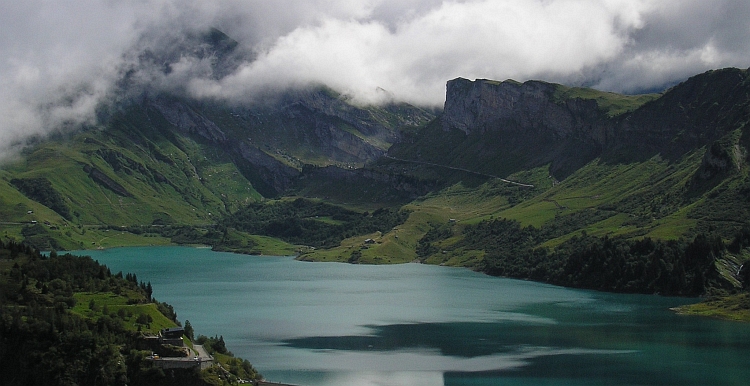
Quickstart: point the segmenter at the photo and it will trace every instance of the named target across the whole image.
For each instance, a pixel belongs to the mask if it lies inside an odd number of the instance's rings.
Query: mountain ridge
[[[297,197],[344,206],[367,216],[382,208],[402,208],[411,214],[399,225],[373,234],[346,236],[339,245],[315,250],[293,245],[301,259],[372,263],[417,261],[470,267],[490,273],[509,275],[497,259],[507,259],[470,235],[500,226],[509,235],[526,231],[534,241],[515,253],[546,250],[546,256],[562,261],[557,249],[572,251],[571,242],[594,245],[607,236],[628,243],[641,239],[685,241],[668,247],[683,254],[690,242],[710,241],[719,277],[706,265],[696,266],[682,286],[668,287],[680,294],[687,287],[739,285],[735,274],[749,254],[743,249],[730,253],[718,246],[712,234],[728,243],[743,228],[750,188],[748,169],[750,89],[747,70],[725,69],[699,74],[659,95],[628,96],[537,81],[524,82],[456,79],[448,82],[444,112],[436,117],[426,110],[407,105],[359,106],[324,86],[291,92],[261,105],[238,106],[166,95],[145,97],[116,113],[105,125],[85,130],[63,143],[47,142],[28,152],[25,162],[4,169],[2,190],[11,198],[0,204],[0,211],[14,221],[48,221],[48,227],[12,226],[9,236],[44,243],[47,248],[78,248],[101,245],[109,230],[134,231],[135,243],[188,241],[210,244],[219,249],[263,254],[266,237],[284,233],[249,235],[237,229],[265,229],[232,217],[245,205]],[[44,177],[69,208],[74,219],[51,218],[33,197],[19,203],[20,193],[8,183],[13,178],[30,180]],[[307,219],[305,225],[340,221]],[[517,221],[510,225],[493,220]],[[652,248],[668,248],[658,242]]]

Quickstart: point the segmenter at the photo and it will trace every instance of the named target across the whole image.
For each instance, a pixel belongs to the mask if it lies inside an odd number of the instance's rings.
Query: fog
[[[96,122],[97,111],[134,95],[167,91],[195,98],[209,98],[244,104],[269,92],[323,83],[361,103],[381,103],[393,99],[419,105],[440,106],[444,102],[445,82],[456,77],[523,80],[536,79],[627,93],[661,90],[699,72],[730,66],[745,68],[750,66],[750,3],[744,1],[628,0],[498,0],[494,1],[380,0],[212,0],[131,0],[23,1],[0,0],[0,158],[7,157],[32,139]],[[182,39],[213,27],[221,30],[238,42],[231,64],[218,71],[211,58],[177,50]],[[169,71],[164,71],[163,58],[171,60]],[[144,60],[146,51],[159,60]]]

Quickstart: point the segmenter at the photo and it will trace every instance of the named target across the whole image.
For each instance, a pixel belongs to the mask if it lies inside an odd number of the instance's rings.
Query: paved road
[[[202,359],[210,359],[211,357],[207,352],[202,345],[194,345],[193,347],[195,352],[196,352],[198,357]]]

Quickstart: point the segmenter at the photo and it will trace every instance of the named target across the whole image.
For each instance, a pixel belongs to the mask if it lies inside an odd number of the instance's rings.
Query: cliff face
[[[530,134],[546,136],[557,139],[563,139],[583,131],[597,141],[603,141],[604,137],[591,132],[593,127],[601,130],[603,114],[598,110],[596,101],[577,98],[560,101],[554,99],[558,86],[553,84],[535,81],[520,83],[512,81],[498,82],[487,80],[477,80],[473,82],[459,78],[448,82],[442,125],[445,130],[456,129],[463,131],[468,135],[475,134],[483,134],[494,131],[526,135]]]
[[[725,69],[698,75],[656,97],[626,96],[586,89],[578,89],[537,81],[524,82],[456,79],[448,82],[445,106],[441,124],[443,131],[459,130],[465,134],[465,143],[474,143],[465,150],[474,152],[483,160],[474,160],[476,167],[485,167],[484,172],[491,172],[493,167],[505,172],[549,164],[553,175],[561,179],[597,156],[613,163],[647,159],[657,154],[669,159],[677,159],[687,152],[709,145],[733,130],[743,127],[750,115],[750,83],[747,70]],[[412,146],[412,154],[425,153]],[[515,169],[501,166],[509,163],[515,164]],[[452,159],[467,158],[453,153]],[[445,163],[447,159],[433,159],[437,163]]]
[[[611,121],[595,100],[576,97],[560,97],[562,86],[536,81],[521,83],[511,81],[499,82],[487,80],[471,81],[459,78],[448,82],[445,106],[441,122],[444,131],[457,130],[464,132],[468,140],[481,143],[481,148],[478,152],[494,163],[519,164],[523,167],[532,167],[550,163],[553,171],[563,177],[597,156],[611,135]],[[487,173],[493,170],[483,169]]]

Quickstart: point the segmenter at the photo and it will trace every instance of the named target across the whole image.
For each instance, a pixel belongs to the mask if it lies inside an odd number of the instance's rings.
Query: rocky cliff
[[[521,83],[513,81],[499,82],[481,79],[474,82],[461,78],[447,82],[447,90],[442,123],[445,130],[456,129],[463,131],[468,135],[492,132],[502,132],[562,139],[578,134],[588,137],[600,143],[605,139],[600,133],[603,129],[604,113],[599,109],[595,100],[576,98],[561,100],[555,98],[559,85],[536,81]]]
[[[711,144],[734,130],[744,127],[750,114],[750,82],[747,70],[726,69],[709,72],[695,76],[660,95],[630,96],[607,93],[589,89],[573,88],[537,81],[521,83],[510,80],[502,82],[481,79],[474,81],[458,78],[448,82],[444,111],[439,126],[445,134],[454,131],[464,133],[459,137],[443,135],[452,139],[450,145],[419,139],[393,148],[392,153],[399,158],[426,161],[500,175],[549,164],[551,173],[560,180],[598,156],[608,162],[625,162],[647,159],[658,154],[671,160],[677,160],[686,153]],[[438,153],[428,149],[441,148]]]

